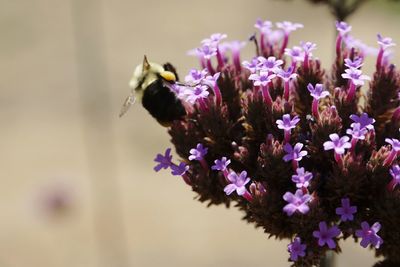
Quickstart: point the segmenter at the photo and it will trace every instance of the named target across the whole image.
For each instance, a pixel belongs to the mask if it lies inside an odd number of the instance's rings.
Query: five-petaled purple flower
[[[341,21],[342,22],[336,21],[336,28],[343,37],[345,35],[351,31],[352,27],[345,22]]]
[[[259,65],[261,69],[261,72],[265,71],[269,73],[278,73],[280,69],[280,67],[283,63],[283,61],[272,56],[268,57],[267,59],[264,57],[260,56],[259,58],[258,56]]]
[[[296,62],[298,61],[302,61],[304,58],[304,52],[302,48],[298,46],[294,46],[292,49],[288,48],[285,49],[285,55],[290,56],[292,60],[292,61]]]
[[[223,171],[227,170],[227,166],[231,163],[231,160],[229,160],[225,157],[222,157],[221,160],[218,160],[218,159],[214,161],[215,165],[214,165],[210,168],[213,170]]]
[[[341,216],[341,220],[344,221],[351,221],[354,219],[354,215],[353,214],[357,212],[357,207],[355,206],[350,206],[350,202],[349,198],[342,198],[341,201],[342,206],[337,208],[336,209],[336,214]]]
[[[199,84],[200,85],[196,85],[193,89],[191,88],[190,88],[185,91],[187,103],[188,102],[192,104],[196,103],[199,99],[207,98],[209,94],[208,90],[208,86]]]
[[[306,253],[305,252],[307,246],[305,245],[307,244],[302,244],[301,241],[300,237],[296,237],[287,247],[288,247],[288,251],[290,254],[290,260],[293,261],[297,261],[298,259],[298,257],[304,257]]]
[[[247,173],[246,171],[242,171],[239,176],[233,171],[228,174],[227,178],[231,183],[226,186],[225,185],[224,192],[229,196],[232,192],[236,191],[238,195],[243,196],[247,191],[245,186],[249,181],[250,183],[250,179],[251,178],[247,177]]]
[[[259,68],[259,62],[257,58],[258,57],[254,57],[250,62],[248,61],[243,61],[242,64],[244,67],[248,69],[251,73],[256,73]]]
[[[287,192],[283,195],[283,199],[288,202],[288,204],[284,206],[283,210],[288,216],[292,216],[296,211],[298,211],[303,214],[306,214],[309,210],[310,209],[308,205],[308,203],[312,198],[309,194],[305,193],[301,189],[297,189],[295,193]]]
[[[154,160],[155,162],[159,162],[158,163],[154,168],[155,171],[157,172],[161,170],[162,169],[167,169],[171,166],[172,162],[171,148],[167,148],[164,154],[165,155],[157,154],[155,159]]]
[[[330,150],[334,149],[335,153],[339,155],[341,155],[345,153],[345,149],[347,149],[351,148],[351,144],[348,142],[350,138],[347,136],[339,137],[339,135],[335,133],[329,135],[331,141],[328,141],[324,142],[323,147],[324,145],[324,150]]]
[[[295,128],[297,123],[301,120],[300,119],[297,115],[292,118],[291,120],[290,115],[291,114],[284,114],[281,121],[279,118],[276,122],[278,128],[286,131],[290,131],[290,130]]]
[[[277,75],[273,74],[269,74],[269,73],[265,71],[266,72],[262,72],[259,74],[255,73],[250,75],[248,79],[253,81],[255,87],[256,86],[267,86],[270,81]]]
[[[352,136],[353,139],[362,140],[366,139],[365,138],[366,132],[367,134],[367,130],[366,128],[362,128],[360,123],[352,123],[352,127],[350,130],[350,128],[346,130],[346,133]]]
[[[377,234],[381,227],[381,225],[379,222],[375,222],[371,227],[369,226],[368,222],[364,221],[361,224],[361,229],[355,231],[356,236],[362,238],[360,245],[365,248],[369,245],[371,244],[377,249],[379,249],[380,245],[383,243],[383,239],[379,236]]]
[[[288,21],[285,21],[281,22],[277,22],[276,24],[277,28],[278,28],[282,29],[285,33],[289,33],[296,30],[304,27],[303,24],[297,23],[293,23]]]
[[[196,148],[191,149],[190,152],[191,155],[187,158],[191,161],[196,160],[201,161],[207,153],[208,152],[208,148],[204,147],[203,146],[201,143],[198,143],[196,147]]]
[[[375,123],[375,119],[371,118],[369,118],[367,113],[363,113],[359,116],[358,116],[354,114],[350,115],[350,119],[354,122],[349,126],[354,127],[355,122],[360,124],[360,129],[364,129],[365,128],[369,130],[373,130],[374,128],[375,127],[371,124]]]
[[[296,170],[296,174],[292,175],[292,181],[296,183],[296,187],[298,188],[302,188],[303,187],[307,188],[309,185],[310,180],[313,178],[313,174],[311,172],[305,171],[306,170],[302,167],[303,168],[297,168]]]
[[[307,155],[309,153],[306,151],[302,151],[302,149],[304,145],[301,143],[296,143],[294,147],[292,147],[292,145],[288,143],[286,143],[283,148],[285,149],[283,150],[287,153],[283,158],[284,161],[287,162],[291,160],[296,161],[301,161],[303,157]]]
[[[322,247],[326,244],[331,249],[335,248],[336,247],[336,243],[333,239],[340,235],[341,232],[337,226],[333,226],[329,228],[328,227],[325,221],[321,221],[319,224],[319,231],[315,231],[313,232],[313,236],[318,239],[318,245]]]
[[[195,69],[191,69],[188,75],[186,76],[185,77],[185,82],[190,83],[196,85],[202,82],[203,80],[207,75],[208,71],[206,69],[200,70],[202,71]]]
[[[345,70],[345,71],[346,72],[341,75],[344,79],[348,79],[351,80],[352,84],[353,84],[356,86],[361,86],[365,84],[364,80],[371,80],[371,78],[369,76],[365,75],[363,75],[361,70],[354,68],[350,68]]]
[[[297,73],[293,72],[293,68],[291,67],[290,66],[287,70],[281,69],[277,72],[277,76],[281,78],[286,82],[290,81],[291,79],[295,79],[298,75]]]
[[[389,185],[389,190],[393,190],[396,186],[396,185],[400,184],[400,166],[396,164],[397,165],[393,165],[390,170],[390,173],[393,179],[392,180]]]
[[[330,93],[328,91],[324,90],[323,85],[318,83],[315,86],[315,88],[310,82],[307,86],[308,91],[309,91],[311,96],[315,99],[318,100],[325,97],[330,95]]]
[[[381,47],[384,50],[388,48],[397,45],[393,42],[392,38],[388,37],[383,37],[379,34],[377,34],[378,39],[378,43]]]
[[[181,176],[185,174],[189,169],[189,165],[181,161],[179,165],[172,164],[171,167],[171,174],[177,176]]]
[[[362,66],[363,66],[363,59],[362,57],[358,57],[352,60],[349,58],[344,59],[344,65],[349,68],[353,68],[358,69]]]

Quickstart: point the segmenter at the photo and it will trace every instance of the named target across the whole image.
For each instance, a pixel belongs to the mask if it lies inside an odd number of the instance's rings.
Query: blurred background
[[[196,59],[186,55],[186,51],[197,46],[201,40],[216,32],[227,33],[229,40],[244,40],[255,31],[253,25],[257,17],[275,22],[286,20],[303,23],[305,28],[294,33],[289,46],[297,45],[300,40],[316,42],[319,49],[313,54],[322,60],[324,67],[329,68],[332,62],[335,35],[333,18],[325,6],[314,6],[306,1],[252,0],[191,1],[119,0],[112,1],[78,0],[37,0],[33,1],[13,0],[0,0],[0,126],[0,267],[71,267],[190,266],[195,267],[288,266],[286,248],[288,241],[269,240],[263,231],[241,221],[242,213],[222,207],[209,207],[194,200],[195,194],[179,179],[166,172],[154,173],[153,168],[155,155],[170,146],[167,131],[156,123],[140,105],[135,105],[121,120],[118,115],[122,102],[129,92],[128,83],[134,68],[146,54],[154,62],[173,62],[182,78],[191,67],[198,67]],[[378,0],[368,2],[350,18],[354,36],[375,47],[378,31],[400,43],[400,5],[389,1]],[[337,266],[371,266],[374,261],[373,253],[350,241],[341,244],[344,252],[336,258]],[[253,46],[244,48],[242,60],[252,56]],[[372,57],[364,70],[371,75],[373,63]],[[400,62],[398,52],[393,59],[394,64]]]

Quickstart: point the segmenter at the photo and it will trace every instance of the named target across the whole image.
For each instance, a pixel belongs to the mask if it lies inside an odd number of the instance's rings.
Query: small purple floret
[[[352,123],[352,128],[346,130],[346,133],[352,136],[352,138],[359,140],[364,140],[365,138],[365,136],[368,131],[366,128],[361,128],[361,124],[359,123]]]
[[[354,215],[353,214],[357,212],[357,207],[355,206],[350,206],[350,202],[349,198],[342,198],[341,201],[342,206],[337,208],[336,209],[336,214],[341,216],[341,221],[351,221],[354,219]]]
[[[161,170],[162,169],[167,169],[171,166],[172,162],[171,148],[167,148],[164,154],[165,155],[157,154],[155,159],[154,160],[155,162],[159,162],[158,163],[154,168],[155,171],[157,172]]]
[[[304,145],[301,143],[296,143],[296,144],[293,148],[290,143],[286,143],[284,146],[284,151],[287,153],[283,158],[284,161],[287,162],[291,160],[297,161],[301,161],[303,157],[307,155],[309,153],[306,151],[302,151],[302,149]]]
[[[392,180],[390,184],[390,189],[393,190],[396,186],[400,184],[400,166],[396,164],[397,165],[393,165],[390,170],[390,173],[393,179]]]
[[[335,153],[339,155],[341,155],[345,153],[345,149],[347,149],[351,148],[351,144],[352,143],[348,142],[350,138],[347,136],[339,137],[338,134],[334,133],[329,135],[331,141],[328,141],[324,142],[323,147],[324,145],[324,150],[330,150],[334,149]]]
[[[341,21],[342,22],[336,21],[336,28],[343,37],[345,35],[351,31],[352,27],[345,22]]]
[[[225,157],[222,157],[221,160],[218,160],[218,159],[214,161],[215,165],[214,165],[210,168],[213,170],[223,171],[227,170],[228,165],[231,163],[231,160],[229,160]]]
[[[370,227],[368,223],[369,222],[364,221],[360,224],[362,229],[356,230],[356,236],[362,238],[360,245],[365,248],[369,245],[373,245],[377,250],[382,245],[383,241],[383,239],[379,236],[377,234],[381,227],[380,223],[376,222]]]
[[[371,118],[369,118],[367,113],[363,113],[359,116],[358,116],[354,114],[350,115],[350,119],[354,122],[349,126],[353,127],[355,123],[359,123],[360,125],[360,129],[364,129],[365,128],[369,130],[373,130],[374,128],[375,127],[371,124],[375,123],[375,119]]]
[[[191,149],[190,152],[191,155],[187,158],[191,161],[196,160],[201,161],[207,153],[208,152],[208,148],[204,147],[203,146],[200,142],[199,144],[197,144],[196,148]]]
[[[290,115],[291,114],[284,114],[281,121],[279,118],[276,122],[278,128],[286,131],[290,131],[290,130],[295,128],[300,119],[297,115],[292,118],[291,120]]]
[[[313,236],[318,239],[318,245],[321,246],[328,245],[329,248],[332,249],[336,247],[336,243],[333,239],[340,235],[341,232],[337,226],[333,226],[329,228],[328,227],[325,221],[323,221],[319,223],[319,231],[315,231],[313,232]]]
[[[304,27],[303,24],[297,23],[293,23],[288,21],[285,21],[281,22],[277,22],[276,24],[277,28],[278,28],[282,29],[286,34],[292,33],[291,32]]]
[[[181,176],[185,174],[189,169],[189,167],[186,163],[182,162],[181,161],[179,165],[172,164],[171,167],[171,174],[177,176]]]
[[[292,216],[296,211],[298,211],[303,214],[306,214],[309,210],[308,202],[311,200],[311,196],[309,194],[305,193],[300,189],[297,189],[294,195],[290,192],[286,192],[283,196],[283,199],[288,202],[288,204],[284,206],[283,210],[288,216]]]
[[[384,50],[390,47],[392,47],[396,45],[393,41],[392,38],[387,37],[383,37],[379,34],[377,35],[378,39],[378,44],[382,47],[380,48]]]
[[[199,84],[200,85],[196,85],[194,88],[190,88],[185,91],[186,97],[186,101],[192,104],[196,103],[199,99],[207,98],[209,94],[208,90],[208,86]]]
[[[305,252],[307,246],[305,245],[307,244],[302,244],[301,241],[300,237],[296,237],[293,242],[288,245],[288,251],[290,254],[290,260],[293,261],[297,261],[298,259],[298,257],[304,257],[306,253]]]
[[[307,188],[309,185],[310,180],[313,178],[313,174],[311,172],[305,171],[306,170],[302,167],[303,168],[297,168],[296,170],[296,174],[292,175],[292,181],[296,183],[296,187],[299,188],[303,188],[303,187]]]
[[[361,86],[365,84],[364,80],[371,80],[371,78],[369,76],[365,75],[363,75],[361,70],[353,68],[350,68],[345,70],[345,71],[346,72],[341,75],[344,79],[347,79],[351,80],[352,83],[357,86]]]
[[[315,88],[310,82],[307,87],[308,91],[309,91],[311,96],[315,99],[318,100],[330,95],[330,93],[324,89],[322,84],[321,84],[316,83]]]
[[[251,178],[247,177],[247,173],[246,171],[242,171],[239,176],[234,172],[233,171],[228,174],[227,178],[231,183],[226,186],[225,185],[224,192],[229,196],[232,192],[236,191],[239,196],[240,196],[244,195],[247,190],[245,186],[249,181],[250,183],[250,179]]]
[[[345,64],[344,65],[349,68],[353,68],[358,69],[362,66],[363,66],[363,58],[359,57],[352,60],[349,58],[344,59]]]

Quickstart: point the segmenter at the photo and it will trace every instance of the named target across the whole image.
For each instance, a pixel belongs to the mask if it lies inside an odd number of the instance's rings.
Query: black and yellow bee
[[[186,111],[181,101],[170,88],[177,82],[178,76],[174,67],[169,63],[162,65],[148,61],[145,55],[144,57],[143,63],[137,66],[130,81],[131,93],[126,99],[120,111],[120,117],[124,115],[137,99],[141,100],[143,107],[162,125],[167,127],[170,126],[173,121],[181,118],[186,115]]]

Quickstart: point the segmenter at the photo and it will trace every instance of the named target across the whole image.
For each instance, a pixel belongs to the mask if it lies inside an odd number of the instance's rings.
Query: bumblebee
[[[143,64],[138,65],[135,69],[129,84],[131,89],[131,92],[124,102],[120,112],[120,117],[124,115],[137,99],[141,100],[143,107],[162,125],[166,127],[170,126],[173,121],[181,118],[186,115],[186,111],[181,101],[170,88],[178,81],[178,76],[174,67],[169,62],[162,65],[148,61],[146,56],[144,56]]]

